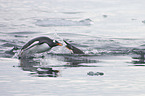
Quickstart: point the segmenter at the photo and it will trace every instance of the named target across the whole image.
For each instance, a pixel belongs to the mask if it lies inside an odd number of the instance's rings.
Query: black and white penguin
[[[27,54],[41,53],[44,52],[48,51],[52,48],[56,46],[62,46],[62,44],[55,40],[53,40],[47,37],[39,37],[35,38],[26,43],[21,49],[20,55],[22,55],[26,53]]]
[[[71,51],[72,51],[73,54],[85,54],[83,51],[70,44],[64,40],[63,41],[68,45],[64,46]]]

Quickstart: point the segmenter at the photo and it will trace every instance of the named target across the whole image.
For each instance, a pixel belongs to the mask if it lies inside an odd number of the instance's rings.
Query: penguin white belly
[[[30,53],[39,53],[47,51],[51,49],[49,45],[45,43],[44,43],[40,45],[36,45],[27,50],[29,54]]]

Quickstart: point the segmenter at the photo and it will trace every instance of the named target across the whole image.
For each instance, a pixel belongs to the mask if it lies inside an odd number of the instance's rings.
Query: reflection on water
[[[76,66],[74,65],[79,66],[79,64],[84,63],[96,63],[99,61],[92,59],[90,59],[91,55],[84,55],[80,54],[82,55],[76,54],[55,54],[49,53],[48,52],[47,57],[51,57],[50,56],[54,58],[57,58],[57,60],[67,62],[67,64],[69,64],[71,66]]]
[[[38,61],[36,61],[32,59],[28,59],[24,58],[26,59],[20,59],[20,67],[21,67],[23,71],[29,71],[31,75],[41,77],[57,77],[59,72],[59,70],[53,70],[53,68],[49,67],[42,67],[40,66],[40,62]]]
[[[90,57],[86,55],[86,56],[75,55],[67,54],[54,54],[50,53],[43,56],[35,57],[25,58],[21,58],[20,61],[20,67],[21,67],[23,71],[29,71],[30,73],[30,75],[38,77],[56,77],[60,76],[60,71],[59,69],[61,68],[78,67],[99,67],[95,65],[91,65],[91,63],[95,63],[99,62],[96,60],[92,60],[88,58]],[[60,68],[58,69],[56,70],[55,68]],[[62,62],[62,64],[58,64],[60,63]],[[84,62],[84,66],[83,64]]]

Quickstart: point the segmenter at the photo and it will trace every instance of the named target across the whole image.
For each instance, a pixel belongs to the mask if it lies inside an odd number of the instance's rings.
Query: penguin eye
[[[56,40],[53,40],[54,43],[56,43]]]

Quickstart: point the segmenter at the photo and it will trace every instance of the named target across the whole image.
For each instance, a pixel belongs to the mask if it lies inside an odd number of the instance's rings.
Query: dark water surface
[[[0,96],[75,96],[145,96],[144,87],[145,89],[145,75],[144,77],[145,70],[145,38],[145,26],[144,22],[145,20],[144,5],[145,1],[141,0],[130,0],[126,1],[118,0],[69,0],[58,0],[60,1],[52,0],[7,0],[9,1],[1,0],[0,3]],[[18,59],[18,54],[22,46],[31,39],[40,36],[47,36],[53,39],[55,39],[64,44],[63,39],[67,40],[67,41],[83,51],[86,55],[75,55],[70,53],[64,46],[60,47],[54,47],[51,51],[33,56],[34,57],[28,58]]]

